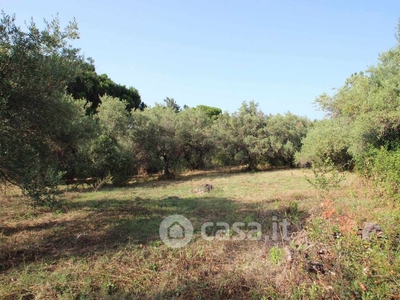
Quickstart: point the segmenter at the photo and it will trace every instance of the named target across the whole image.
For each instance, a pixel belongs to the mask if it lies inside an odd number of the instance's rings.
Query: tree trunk
[[[171,174],[171,172],[169,170],[169,160],[167,155],[163,155],[164,162],[163,173],[164,176],[170,176]]]
[[[255,158],[250,155],[248,155],[248,164],[247,171],[256,171],[257,169],[257,163]]]

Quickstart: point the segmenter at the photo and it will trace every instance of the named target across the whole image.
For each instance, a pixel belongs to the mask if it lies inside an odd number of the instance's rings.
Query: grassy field
[[[316,192],[305,178],[312,178],[312,171],[296,169],[250,173],[197,172],[185,174],[180,179],[167,181],[138,179],[125,188],[104,188],[96,193],[85,187],[64,192],[65,204],[59,210],[33,209],[10,187],[1,195],[0,230],[0,299],[400,299],[400,250],[399,246],[400,218],[399,206],[374,194],[371,188],[354,174],[347,174],[340,187],[318,198]],[[279,221],[285,219],[289,221],[290,240],[235,240],[228,231],[228,240],[204,240],[199,233],[203,222],[259,222],[262,226],[263,235],[270,234],[273,227],[273,216]],[[188,246],[177,249],[169,248],[161,242],[159,235],[160,222],[166,217],[175,214],[183,215],[193,223],[194,235]],[[370,241],[362,240],[356,232],[366,222],[374,222],[382,228],[382,238],[373,236]],[[203,184],[212,184],[214,188],[208,192],[202,191]],[[213,235],[218,228],[213,227],[209,234]]]

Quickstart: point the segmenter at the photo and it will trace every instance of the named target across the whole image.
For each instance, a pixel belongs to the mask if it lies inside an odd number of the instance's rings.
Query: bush
[[[34,207],[38,206],[42,206],[46,207],[55,208],[60,204],[60,199],[56,195],[59,185],[64,183],[62,179],[65,174],[64,172],[56,172],[55,170],[47,169],[46,172],[41,174],[32,180],[32,176],[28,176],[24,179],[25,183],[23,186],[23,194],[29,197],[32,202]]]
[[[314,128],[310,129],[307,135],[302,141],[302,146],[301,151],[296,153],[295,158],[296,162],[301,165],[313,164],[322,162],[327,158],[341,169],[344,170],[352,168],[352,157],[348,150],[351,140],[348,128],[342,120],[338,119],[321,120],[314,124]]]
[[[375,187],[377,191],[382,192],[395,200],[400,199],[399,191],[400,183],[400,148],[391,152],[386,147],[382,147],[379,149],[371,148],[363,155],[357,159],[357,169],[363,176],[371,181]]]
[[[86,167],[88,168],[86,175],[86,177],[94,177],[101,180],[111,175],[113,179],[113,184],[117,185],[121,185],[127,181],[131,174],[131,167],[133,164],[129,155],[123,151],[116,141],[109,136],[103,134],[96,139],[94,141],[89,150],[89,156],[91,165]]]
[[[316,161],[312,164],[312,171],[315,178],[312,179],[307,178],[307,180],[318,192],[318,196],[321,197],[323,193],[328,192],[332,189],[339,187],[340,182],[344,180],[344,174],[339,172],[339,171],[333,162],[329,157],[324,160],[320,160]]]

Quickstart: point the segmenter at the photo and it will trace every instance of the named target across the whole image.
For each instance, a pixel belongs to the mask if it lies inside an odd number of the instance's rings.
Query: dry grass
[[[62,210],[55,212],[44,209],[33,210],[14,192],[2,196],[0,218],[0,298],[5,299],[276,299],[342,298],[347,296],[357,298],[363,295],[356,293],[347,295],[340,285],[354,283],[347,277],[345,244],[337,251],[338,242],[334,237],[337,231],[347,237],[339,243],[347,243],[350,250],[359,245],[355,232],[365,221],[374,221],[383,226],[390,226],[398,220],[396,213],[388,220],[388,208],[365,192],[365,185],[353,174],[349,174],[338,190],[333,191],[321,202],[304,178],[313,174],[306,170],[282,170],[256,173],[198,172],[189,173],[174,181],[136,178],[125,188],[101,190],[95,193],[84,189],[65,192],[66,202]],[[231,225],[237,221],[262,223],[263,234],[270,234],[273,215],[280,219],[287,218],[290,222],[291,241],[239,241],[203,240],[200,235],[201,225],[207,221],[223,221]],[[185,248],[171,249],[162,244],[158,235],[159,225],[164,218],[173,214],[182,214],[192,222],[195,229],[194,238]],[[208,193],[195,193],[197,188],[207,183],[215,187]],[[370,287],[362,280],[355,285],[366,295]],[[388,297],[395,297],[399,292],[393,289]],[[392,257],[392,265],[400,262],[400,258]],[[319,270],[315,261],[324,265]]]

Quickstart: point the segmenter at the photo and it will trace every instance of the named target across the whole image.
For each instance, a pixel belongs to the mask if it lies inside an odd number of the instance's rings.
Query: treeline
[[[314,122],[290,113],[274,115],[263,113],[255,102],[246,102],[234,113],[223,113],[219,108],[200,105],[194,108],[178,105],[173,98],[166,98],[163,103],[148,107],[143,103],[137,90],[116,84],[106,75],[97,74],[92,60],[85,60],[77,49],[69,45],[78,37],[77,24],[73,22],[62,30],[57,19],[47,22],[44,29],[39,29],[32,21],[25,32],[15,25],[15,19],[3,12],[0,27],[0,178],[18,186],[39,205],[50,205],[56,202],[54,195],[59,184],[90,178],[98,185],[108,181],[121,186],[134,174],[157,173],[169,178],[184,170],[202,169],[218,166],[246,166],[249,171],[262,167],[293,167],[299,165],[328,165],[340,169],[357,170],[383,187],[386,193],[397,195],[400,182],[399,178],[400,78],[400,39],[394,48],[380,55],[378,64],[363,72],[352,75],[334,96],[322,95],[315,101],[329,114],[326,119]]]
[[[103,135],[114,142],[115,149],[120,149],[121,157],[130,157],[130,162],[124,166],[130,165],[130,170],[125,174],[127,178],[139,170],[143,173],[161,173],[166,176],[170,176],[184,170],[202,169],[215,166],[238,165],[247,165],[248,170],[256,170],[258,166],[264,165],[275,166],[294,166],[294,154],[301,148],[301,140],[305,135],[310,123],[308,119],[290,114],[283,115],[265,115],[254,102],[246,103],[245,101],[239,111],[232,114],[222,113],[214,114],[209,112],[218,112],[218,109],[206,106],[200,106],[193,108],[178,109],[173,99],[167,98],[163,103],[141,111],[137,110],[129,113],[124,109],[124,103],[114,98],[104,96],[97,117],[103,129]],[[106,169],[111,174],[124,174],[119,170]]]
[[[1,178],[18,186],[39,205],[48,205],[56,201],[54,194],[58,185],[78,179],[91,178],[97,184],[107,181],[121,186],[133,175],[140,173],[160,173],[167,177],[189,169],[202,169],[218,165],[246,165],[250,171],[262,165],[277,166],[294,166],[294,154],[301,148],[301,139],[305,136],[310,123],[308,119],[290,114],[283,115],[265,115],[254,102],[245,103],[234,114],[224,113],[219,108],[200,105],[195,108],[181,107],[171,98],[166,98],[162,104],[146,108],[137,90],[116,84],[106,75],[97,74],[92,60],[85,60],[77,49],[71,46],[71,40],[78,38],[77,24],[73,22],[62,30],[57,19],[47,22],[44,29],[40,29],[32,21],[25,32],[15,25],[15,18],[3,12],[0,24],[1,41],[0,50],[0,170]]]

